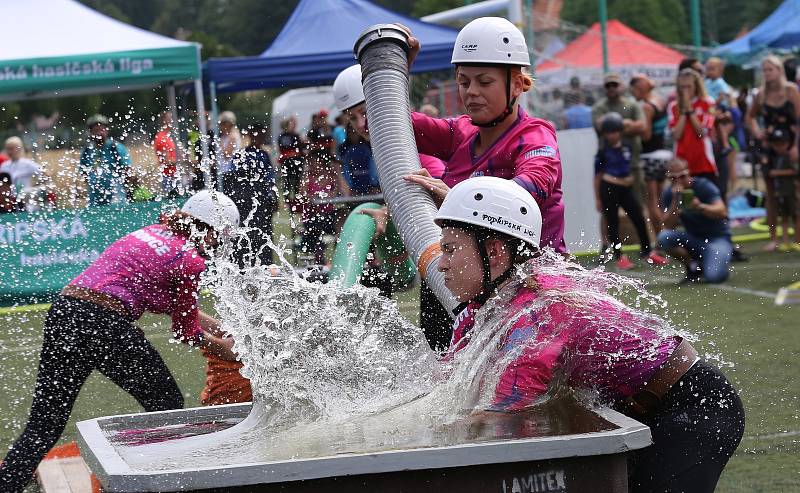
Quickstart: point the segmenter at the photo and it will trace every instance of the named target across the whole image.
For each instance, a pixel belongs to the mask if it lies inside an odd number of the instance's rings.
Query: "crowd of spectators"
[[[674,93],[661,95],[652,80],[643,74],[634,75],[628,83],[631,98],[625,94],[625,81],[616,73],[606,74],[603,84],[605,95],[591,107],[591,124],[598,133],[599,149],[595,161],[595,189],[597,208],[601,215],[602,251],[615,260],[618,269],[631,269],[635,264],[621,252],[618,211],[624,209],[639,237],[641,255],[646,263],[660,265],[666,263],[665,253],[683,263],[686,268],[686,281],[721,282],[728,278],[730,262],[747,258],[733,242],[728,221],[728,200],[734,196],[757,196],[741,188],[737,176],[738,155],[744,156],[762,173],[754,175],[753,187],[763,186],[770,238],[765,248],[770,251],[800,251],[798,156],[798,122],[800,118],[800,94],[793,69],[774,56],[766,56],[761,65],[763,81],[758,89],[741,96],[724,79],[724,62],[717,58],[709,58],[705,64],[690,57],[679,64]],[[565,98],[572,113],[565,116],[566,128],[580,128],[581,102],[586,98],[574,80]],[[794,238],[789,235],[791,226],[795,229]],[[646,223],[642,216],[642,208],[646,213]]]
[[[742,154],[761,172],[755,186],[763,184],[770,237],[766,250],[800,251],[800,231],[797,130],[800,113],[800,94],[793,69],[774,56],[767,56],[761,63],[762,84],[754,90],[737,92],[724,80],[725,66],[721,59],[684,59],[678,68],[674,92],[661,94],[652,79],[641,73],[626,81],[615,72],[604,75],[601,98],[584,88],[577,76],[548,103],[560,110],[557,125],[566,129],[595,128],[600,144],[595,161],[595,199],[601,217],[602,251],[622,270],[635,265],[623,252],[618,209],[624,209],[639,239],[641,257],[646,264],[665,265],[667,253],[685,263],[688,281],[703,277],[712,282],[724,281],[728,261],[747,258],[733,245],[726,221],[728,197],[741,193],[736,170]],[[272,218],[282,202],[303,224],[300,243],[310,262],[326,264],[326,236],[335,235],[348,208],[333,204],[330,199],[373,195],[381,192],[370,144],[341,114],[333,123],[326,109],[313,114],[301,136],[295,116],[282,120],[274,150],[269,144],[270,129],[259,123],[239,128],[235,113],[223,110],[218,119],[219,137],[199,135],[199,117],[182,141],[171,111],[160,112],[151,145],[160,173],[160,187],[153,191],[133,170],[132,154],[124,144],[111,135],[109,118],[98,114],[86,119],[87,137],[76,169],[87,188],[87,202],[90,207],[181,196],[217,184],[233,199],[249,222],[248,249],[241,248],[240,262],[246,252],[270,262],[272,250],[265,246],[272,232]],[[0,212],[33,211],[53,207],[57,193],[41,165],[27,157],[21,137],[9,137],[0,156]],[[436,106],[422,105],[420,112],[438,117]],[[726,266],[723,270],[708,264],[712,260]],[[205,146],[210,159],[203,160]],[[717,247],[725,241],[730,248]]]

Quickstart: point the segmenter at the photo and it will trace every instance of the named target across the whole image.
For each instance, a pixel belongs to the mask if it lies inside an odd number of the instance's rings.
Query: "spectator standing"
[[[764,172],[766,180],[771,182],[772,193],[767,194],[767,200],[772,202],[771,206],[775,211],[776,220],[769,225],[770,241],[777,244],[777,223],[781,221],[782,233],[782,243],[776,248],[782,252],[800,251],[800,215],[798,215],[798,202],[796,194],[796,185],[798,174],[798,165],[797,160],[793,159],[790,152],[794,137],[786,129],[776,128],[768,136],[768,149],[764,165]],[[792,225],[795,230],[793,243],[789,241],[789,229]]]
[[[703,278],[710,283],[722,283],[728,278],[733,247],[727,219],[727,209],[715,184],[707,178],[691,175],[687,163],[681,158],[671,161],[668,172],[672,185],[664,190],[661,201],[665,209],[663,229],[658,237],[659,245],[670,255],[680,260],[686,268],[686,278],[681,282],[695,282]],[[679,224],[685,229],[681,231],[676,229]]]
[[[789,133],[793,137],[789,152],[791,161],[798,161],[798,148],[797,144],[798,128],[798,119],[800,119],[800,92],[795,84],[787,81],[781,60],[772,54],[763,59],[761,65],[763,77],[763,81],[747,112],[746,123],[752,137],[764,153],[769,148],[768,135],[778,129]],[[771,228],[775,227],[777,219],[773,200],[767,200],[767,222]],[[764,176],[767,196],[774,196],[773,181],[768,176]],[[774,251],[777,246],[777,241],[769,241],[765,247],[765,251]]]
[[[24,210],[23,206],[17,199],[15,188],[13,185],[11,175],[0,170],[0,214],[4,213],[19,212]]]
[[[718,173],[714,157],[710,133],[713,128],[714,117],[713,112],[714,102],[708,97],[700,74],[693,69],[689,68],[680,71],[677,78],[677,98],[668,106],[669,125],[675,140],[675,156],[685,160],[688,164],[690,174],[694,177],[703,177],[717,185]]]
[[[248,145],[234,156],[234,168],[223,176],[224,193],[230,197],[243,217],[242,224],[248,228],[243,237],[238,239],[234,255],[241,268],[254,264],[257,258],[261,266],[272,263],[272,250],[267,244],[272,241],[273,219],[278,203],[275,179],[275,171],[270,158],[265,149],[268,139],[268,131],[264,125],[258,123],[248,127],[246,132],[249,139]]]
[[[195,192],[206,188],[205,175],[203,168],[204,162],[203,145],[200,130],[200,122],[201,118],[206,120],[206,126],[207,130],[206,135],[208,151],[207,171],[210,175],[211,184],[217,183],[218,176],[217,172],[216,153],[216,144],[213,137],[214,135],[208,120],[208,113],[196,115],[195,127],[190,130],[188,134],[188,140],[189,148],[193,150],[194,160],[192,167],[192,173],[190,185],[190,189]]]
[[[578,94],[571,92],[567,92],[564,98],[565,111],[564,112],[564,120],[563,128],[568,129],[590,128],[593,127],[592,118],[592,109],[582,100]]]
[[[630,163],[632,152],[629,146],[622,144],[622,134],[624,125],[622,116],[614,112],[605,114],[601,123],[602,142],[595,159],[595,174],[594,185],[597,210],[605,217],[607,226],[607,237],[610,242],[617,268],[621,270],[629,270],[635,266],[627,256],[621,253],[621,242],[619,236],[619,208],[624,209],[636,229],[640,244],[640,256],[648,263],[654,265],[665,265],[667,260],[652,251],[641,208],[632,191],[633,180]]]
[[[8,138],[5,142],[5,151],[9,159],[2,164],[1,170],[11,176],[12,183],[18,197],[23,197],[34,193],[40,184],[44,182],[44,174],[40,166],[30,159],[26,158],[22,140],[18,137],[14,136]]]
[[[738,148],[738,143],[734,136],[735,128],[733,118],[729,109],[719,109],[714,120],[713,145],[714,154],[719,176],[718,181],[718,187],[723,200],[727,203],[727,196],[728,190],[735,190],[736,177],[735,168],[735,159]]]
[[[622,116],[624,125],[622,143],[631,149],[631,170],[634,181],[634,190],[638,196],[643,196],[644,180],[640,162],[641,146],[641,137],[646,127],[645,115],[641,107],[634,99],[624,95],[624,89],[623,82],[618,73],[607,73],[604,78],[605,97],[600,99],[592,108],[592,118],[595,128],[599,135],[603,116],[613,112]]]
[[[228,173],[233,167],[233,161],[235,153],[242,148],[242,139],[240,131],[236,125],[237,119],[235,114],[231,111],[223,111],[219,116],[220,145],[219,162],[219,173]]]
[[[337,221],[335,204],[324,202],[339,195],[349,195],[339,164],[330,151],[330,137],[325,135],[312,132],[310,138],[306,172],[301,186],[303,193],[302,218],[303,227],[302,242],[302,250],[313,255],[315,264],[320,265],[326,265],[326,245],[322,236],[334,234]]]
[[[588,105],[589,95],[587,91],[582,88],[579,77],[574,76],[570,78],[569,84],[569,88],[566,92],[564,96],[566,102],[567,97],[574,101],[579,101],[584,103]]]
[[[109,134],[109,120],[103,115],[98,114],[89,118],[86,123],[89,133],[89,141],[82,151],[80,161],[80,171],[86,180],[88,189],[88,206],[104,205],[114,203],[126,203],[126,187],[131,164],[131,158],[128,149],[121,143],[115,141]]]
[[[177,166],[177,147],[173,135],[174,131],[173,124],[173,117],[171,111],[164,111],[159,115],[160,128],[155,136],[153,144],[157,159],[161,169],[161,184],[163,196],[167,197],[176,196],[179,192],[179,178]]]
[[[666,177],[666,169],[673,154],[665,149],[664,135],[667,124],[666,100],[655,92],[655,85],[653,81],[643,74],[637,74],[630,80],[630,89],[632,94],[640,104],[645,117],[645,128],[642,134],[642,152],[641,156],[644,174],[645,186],[644,198],[649,221],[656,235],[660,232],[662,220],[659,202],[661,193]]]
[[[284,198],[287,202],[291,203],[295,201],[298,194],[299,187],[304,170],[305,164],[302,151],[303,144],[299,135],[296,131],[297,121],[295,117],[291,116],[281,121],[281,133],[278,139],[279,156],[278,161],[279,166],[283,175],[284,194]]]

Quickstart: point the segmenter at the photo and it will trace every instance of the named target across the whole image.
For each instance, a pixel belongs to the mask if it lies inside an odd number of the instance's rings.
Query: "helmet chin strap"
[[[507,105],[503,112],[498,117],[488,122],[482,123],[476,122],[474,119],[470,122],[475,126],[482,128],[491,128],[496,126],[513,113],[513,107],[516,102],[517,97],[511,98],[511,70],[510,66],[506,66],[506,95]]]
[[[493,295],[498,286],[511,277],[514,271],[514,265],[509,266],[502,274],[492,280],[491,277],[491,271],[488,253],[486,250],[485,243],[489,236],[475,231],[474,235],[478,248],[482,263],[482,288],[480,293],[471,299],[458,305],[452,312],[456,315],[460,314],[471,302],[482,306]]]

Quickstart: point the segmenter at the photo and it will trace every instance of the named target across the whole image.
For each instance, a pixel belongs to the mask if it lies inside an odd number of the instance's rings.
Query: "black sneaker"
[[[749,261],[750,258],[746,254],[742,252],[740,248],[737,247],[733,249],[732,254],[732,261],[735,262],[744,262]]]
[[[701,265],[695,261],[691,261],[690,265],[687,268],[685,278],[678,282],[681,285],[700,282],[703,278]]]

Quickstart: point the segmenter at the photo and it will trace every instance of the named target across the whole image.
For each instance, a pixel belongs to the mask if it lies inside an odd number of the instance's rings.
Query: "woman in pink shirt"
[[[216,247],[229,236],[230,230],[238,226],[239,214],[234,203],[223,194],[204,190],[189,198],[181,210],[163,216],[161,222],[135,231],[114,242],[88,268],[65,287],[48,312],[43,332],[43,342],[30,416],[24,431],[11,448],[0,466],[0,492],[22,491],[43,457],[57,441],[67,423],[80,389],[93,370],[97,370],[134,397],[147,412],[183,408],[183,396],[168,368],[158,353],[135,323],[145,311],[172,316],[172,330],[176,339],[212,352],[225,359],[235,359],[232,349],[232,339],[222,337],[217,321],[198,310],[199,278]]]
[[[441,203],[449,188],[466,179],[475,176],[493,176],[514,181],[530,193],[538,203],[543,215],[541,246],[548,246],[560,253],[566,252],[564,237],[564,206],[562,198],[562,170],[554,126],[550,122],[529,116],[518,102],[518,98],[533,87],[533,79],[524,70],[531,65],[527,45],[520,30],[505,18],[486,17],[473,20],[460,31],[453,50],[452,62],[455,66],[459,93],[467,114],[453,119],[433,118],[421,113],[413,113],[412,118],[418,151],[445,161],[445,170],[439,180],[423,170],[406,178],[431,190],[435,201]],[[421,47],[419,41],[409,33],[410,65]]]
[[[578,285],[559,265],[565,262],[555,255],[539,252],[541,217],[536,201],[514,182],[491,177],[477,177],[462,182],[449,191],[435,219],[442,229],[440,270],[444,273],[445,284],[461,304],[447,358],[459,358],[470,344],[498,344],[483,378],[478,412],[512,412],[535,405],[563,386],[596,391],[600,398],[619,411],[650,426],[654,444],[632,455],[631,491],[712,492],[725,465],[737,447],[744,430],[744,409],[735,389],[718,369],[697,357],[695,350],[660,318],[639,313],[606,294],[601,282]]]

